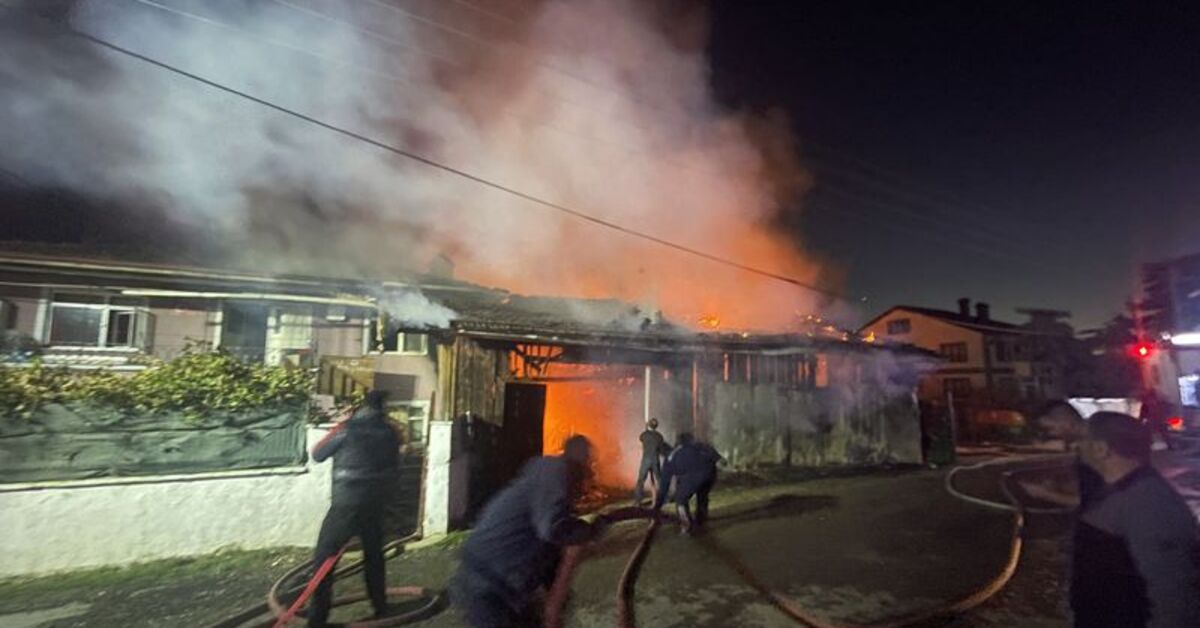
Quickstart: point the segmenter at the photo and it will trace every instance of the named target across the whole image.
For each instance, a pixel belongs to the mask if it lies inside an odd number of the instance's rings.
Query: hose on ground
[[[315,588],[318,579],[304,579],[313,566],[310,560],[297,565],[275,581],[269,589],[265,602],[245,609],[208,627],[211,628],[237,628],[248,626],[255,628],[272,628],[289,610],[289,604],[301,608],[306,588]],[[436,613],[445,603],[445,593],[413,585],[387,588],[387,596],[415,599],[430,598],[427,603],[412,611],[376,619],[359,620],[345,625],[355,628],[390,628],[412,623]],[[406,545],[418,539],[418,535],[410,535],[386,544],[384,548],[385,561],[403,554]],[[333,578],[345,578],[362,572],[364,565],[361,559],[332,569]],[[347,605],[367,600],[365,593],[336,597],[331,604],[335,607]],[[345,551],[351,551],[356,548],[350,544]],[[269,619],[261,619],[265,615],[269,615]]]
[[[961,597],[936,607],[866,624],[841,623],[822,619],[767,585],[731,551],[708,534],[698,538],[705,548],[724,562],[748,584],[762,595],[785,616],[799,624],[815,628],[901,628],[919,625],[960,615],[981,605],[1004,588],[1014,575],[1019,564],[1022,551],[1026,509],[1009,487],[1014,471],[1002,474],[1000,488],[1008,502],[1003,509],[1012,513],[1013,519],[1008,555],[999,573],[982,586]],[[635,628],[633,592],[638,572],[648,553],[659,522],[659,518],[653,518],[628,563],[619,588],[618,611],[618,627],[623,628]],[[995,503],[964,495],[953,489],[953,475],[961,469],[981,468],[1002,461],[991,461],[967,467],[957,467],[947,474],[946,487],[953,495],[971,503],[994,507]],[[1062,513],[1064,509],[1038,509],[1038,512]],[[1048,467],[1038,467],[1019,472],[1042,470]]]
[[[936,607],[866,624],[841,623],[822,619],[767,585],[731,551],[710,535],[699,536],[701,546],[720,559],[785,616],[799,624],[816,628],[901,628],[918,625],[959,615],[979,606],[1000,591],[1012,578],[1020,561],[1026,513],[1039,514],[1061,514],[1072,510],[1063,508],[1026,508],[1013,494],[1009,485],[1015,473],[1031,472],[1062,466],[1061,456],[1051,456],[1060,464],[1003,472],[999,486],[1008,504],[966,495],[954,487],[954,478],[960,472],[1013,463],[1012,459],[1005,458],[954,468],[946,476],[944,484],[950,494],[969,503],[1013,513],[1013,521],[1008,556],[1000,572],[981,587],[961,597]],[[636,628],[635,602],[636,582],[661,523],[674,519],[653,509],[630,507],[606,512],[604,516],[610,522],[649,520],[640,541],[628,560],[617,586],[617,625],[621,628]],[[255,628],[267,628],[288,611],[284,601],[300,593],[305,585],[292,582],[311,568],[310,562],[292,569],[274,583],[267,597],[267,603],[244,611],[209,628],[232,628],[243,625],[269,610],[274,619],[254,624]],[[547,628],[561,628],[571,583],[583,556],[581,547],[573,547],[565,552],[554,582],[546,598],[544,621]],[[417,621],[437,612],[446,602],[444,593],[418,587],[394,587],[388,589],[388,596],[430,597],[429,603],[411,612],[381,619],[356,621],[347,625],[356,628],[389,628]],[[385,546],[385,558],[390,559],[403,552],[404,545],[416,537],[406,537]],[[360,572],[364,566],[360,560],[334,570],[334,577],[343,578]],[[366,600],[365,593],[335,598],[335,607]]]

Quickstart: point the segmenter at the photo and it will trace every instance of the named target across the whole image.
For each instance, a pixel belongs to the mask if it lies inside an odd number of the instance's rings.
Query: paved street
[[[959,500],[943,488],[944,470],[909,470],[772,483],[745,480],[720,487],[708,541],[679,536],[672,527],[661,528],[641,573],[637,588],[636,612],[639,626],[780,626],[795,626],[746,580],[746,574],[816,616],[838,623],[866,623],[934,606],[977,589],[996,574],[1005,560],[1011,519],[1007,513]],[[306,552],[298,551],[259,558],[184,561],[64,578],[0,584],[0,624],[7,626],[155,626],[169,620],[182,625],[201,625],[227,615],[229,610],[259,601],[270,578]],[[1003,591],[976,610],[949,623],[958,628],[993,626],[1058,626],[1067,622],[1064,580],[1070,517],[1037,515],[1029,517],[1025,551],[1015,577]],[[616,615],[616,584],[645,524],[633,522],[616,526],[604,540],[593,547],[576,580],[568,625],[584,628],[613,626]],[[455,569],[455,542],[414,551],[388,564],[390,582],[441,587]],[[1019,457],[999,465],[958,474],[956,488],[973,497],[1001,501],[996,481],[1004,470],[1037,464]],[[1200,506],[1196,456],[1173,454],[1159,455],[1158,464]],[[417,625],[444,627],[462,625],[452,610]],[[340,611],[345,619],[366,614],[361,606]],[[338,585],[342,591],[361,587],[357,578]],[[714,553],[710,541],[726,553]]]

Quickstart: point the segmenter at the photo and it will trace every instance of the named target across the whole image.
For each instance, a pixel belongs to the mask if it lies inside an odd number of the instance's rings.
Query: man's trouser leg
[[[463,565],[452,582],[451,601],[465,616],[467,625],[471,628],[512,628],[524,625],[519,615],[513,610],[507,597],[500,587],[494,585],[487,577],[477,573],[468,566]]]
[[[639,505],[643,498],[644,493],[643,491],[645,482],[648,476],[649,476],[656,487],[659,479],[653,471],[654,466],[650,460],[643,459],[640,464],[635,491],[635,500]]]
[[[363,554],[366,589],[373,608],[377,616],[383,616],[387,613],[386,571],[383,553],[383,510],[379,504],[372,504],[365,507],[361,515],[360,532]]]
[[[696,494],[697,503],[696,514],[696,524],[700,526],[704,526],[708,520],[709,500],[709,495],[715,483],[716,478],[714,473],[714,476],[701,485]]]
[[[353,504],[339,503],[335,501],[331,506],[322,524],[314,554],[314,572],[328,559],[336,555],[354,534],[357,511]],[[326,627],[332,601],[334,573],[330,571],[316,589],[311,599],[308,615],[308,625],[314,627]]]

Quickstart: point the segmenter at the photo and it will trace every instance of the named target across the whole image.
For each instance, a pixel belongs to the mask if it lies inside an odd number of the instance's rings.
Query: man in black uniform
[[[689,534],[706,523],[708,512],[709,496],[717,477],[717,464],[722,458],[710,445],[696,442],[691,434],[686,432],[679,435],[679,445],[670,455],[663,467],[662,487],[654,508],[660,508],[665,501],[667,490],[673,478],[676,482],[674,498],[681,526],[681,531]],[[692,497],[697,499],[696,516],[693,521],[689,508],[689,503]]]
[[[657,419],[652,417],[647,423],[647,429],[643,431],[639,437],[642,448],[642,455],[635,490],[635,503],[640,507],[643,497],[643,490],[646,479],[649,477],[652,487],[660,493],[664,490],[662,483],[661,457],[666,453],[667,448],[663,436],[657,431],[658,423]]]
[[[1088,434],[1079,447],[1081,460],[1104,478],[1104,490],[1080,509],[1074,536],[1070,601],[1076,627],[1082,628],[1179,628],[1200,626],[1200,528],[1188,505],[1150,464],[1151,436],[1147,427],[1132,416],[1111,412],[1099,412],[1088,418]]]
[[[332,502],[321,527],[314,558],[315,569],[337,553],[354,535],[361,539],[367,592],[377,617],[386,616],[387,608],[383,546],[383,515],[397,472],[400,448],[399,438],[384,412],[386,397],[383,391],[370,391],[366,396],[364,403],[349,419],[338,424],[312,451],[312,458],[319,463],[333,456]],[[308,617],[309,626],[326,627],[332,601],[333,576],[331,572],[319,585],[314,593]]]
[[[584,436],[575,436],[567,439],[562,456],[544,456],[529,460],[515,481],[497,494],[485,507],[478,522],[463,548],[460,565],[452,586],[452,602],[461,609],[472,628],[504,628],[538,626],[537,614],[532,603],[537,591],[552,584],[563,547],[585,543],[595,537],[603,527],[603,519],[591,524],[572,515],[573,503],[579,496],[590,469],[591,444]]]

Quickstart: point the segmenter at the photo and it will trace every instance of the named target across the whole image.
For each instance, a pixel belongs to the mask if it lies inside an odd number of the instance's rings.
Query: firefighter
[[[383,547],[383,516],[397,473],[401,445],[399,437],[385,413],[386,393],[376,390],[367,393],[363,405],[348,419],[338,424],[312,451],[312,457],[317,463],[333,457],[332,486],[332,503],[321,526],[313,562],[316,568],[335,555],[355,536],[361,540],[367,593],[377,618],[387,615],[387,607]],[[315,590],[308,616],[308,626],[326,627],[332,599],[333,576],[331,571]]]
[[[657,431],[658,425],[657,419],[652,417],[647,423],[647,427],[639,437],[642,453],[635,490],[635,504],[639,506],[642,504],[644,485],[648,477],[653,488],[658,492],[663,491],[661,461],[664,453],[669,451],[662,435]]]
[[[574,516],[573,507],[590,472],[591,444],[584,436],[574,436],[566,441],[563,455],[538,457],[528,462],[514,481],[500,492],[485,506],[478,522],[463,548],[460,565],[452,586],[452,601],[463,612],[471,628],[507,628],[539,625],[533,602],[538,591],[544,588],[548,590],[553,582],[563,547],[585,543],[595,537],[606,524],[602,517],[593,524]]]
[[[666,498],[667,488],[673,478],[676,484],[674,498],[683,534],[692,534],[705,525],[708,513],[709,494],[717,478],[717,463],[723,459],[710,445],[696,442],[692,434],[684,432],[679,435],[679,443],[675,450],[671,453],[663,467],[662,487],[655,504],[655,508],[661,508]],[[696,518],[691,517],[689,501],[696,497]]]

